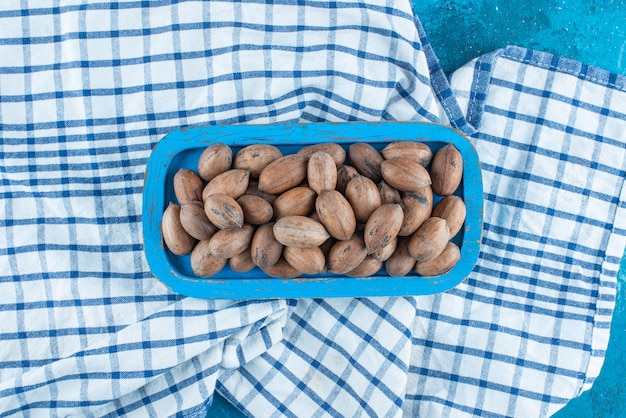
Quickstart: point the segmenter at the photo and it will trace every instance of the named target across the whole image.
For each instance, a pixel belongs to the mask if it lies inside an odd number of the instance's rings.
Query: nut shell
[[[453,268],[460,259],[460,248],[450,241],[463,229],[467,210],[459,190],[463,176],[463,159],[458,149],[452,144],[444,145],[434,154],[430,146],[438,147],[437,143],[427,144],[417,141],[399,141],[383,144],[354,142],[349,146],[333,142],[310,145],[286,155],[269,141],[238,148],[237,154],[225,143],[214,143],[204,149],[197,160],[197,170],[180,167],[173,177],[173,199],[163,213],[161,227],[164,246],[177,256],[189,255],[190,268],[197,277],[208,277],[217,273],[228,263],[233,272],[246,272],[258,267],[272,278],[291,278],[329,272],[350,277],[367,277],[377,274],[383,266],[390,276],[403,276],[411,272],[426,277],[441,275]],[[432,202],[443,197],[434,208]]]
[[[413,270],[416,262],[409,252],[408,245],[410,238],[408,237],[399,237],[395,251],[385,262],[385,267],[388,274],[393,277],[401,277],[406,275]]]
[[[283,257],[292,267],[304,274],[318,274],[325,271],[326,261],[324,254],[319,247],[303,248],[285,247],[283,251]]]
[[[221,173],[230,169],[232,162],[232,149],[227,145],[223,143],[214,143],[207,147],[200,156],[198,162],[198,174],[203,180],[208,182]]]
[[[377,251],[371,254],[371,256],[378,260],[382,262],[386,261],[396,250],[398,241],[400,237],[398,237],[393,239],[385,246],[381,248]]]
[[[433,155],[432,150],[425,144],[420,142],[404,141],[398,141],[386,145],[381,152],[384,158],[388,160],[399,157],[409,158],[417,162],[421,165],[425,167],[431,162]]]
[[[309,158],[313,154],[316,152],[322,152],[330,155],[334,162],[337,167],[341,166],[344,162],[346,158],[346,152],[344,148],[340,145],[336,143],[322,143],[306,146],[299,150],[297,154],[304,156],[305,158]]]
[[[403,236],[407,236],[413,234],[425,220],[429,218],[432,212],[433,196],[432,189],[428,186],[413,192],[406,193],[401,202],[400,202],[404,215],[403,223],[398,235]]]
[[[196,173],[189,169],[181,168],[175,173],[173,180],[173,187],[175,195],[180,205],[184,205],[193,201],[202,201],[202,191],[204,187],[204,183],[200,177]]]
[[[207,198],[204,205],[204,209],[208,219],[214,225],[220,229],[238,229],[242,227],[244,222],[244,215],[241,206],[230,196],[220,193],[209,195]]]
[[[461,183],[463,171],[463,157],[453,144],[447,144],[438,150],[435,154],[432,161],[430,172],[433,184],[432,185],[434,192],[441,196],[451,195],[455,192]]]
[[[357,221],[361,223],[366,223],[371,214],[379,207],[382,205],[382,202],[379,190],[375,183],[370,179],[364,176],[360,175],[348,183],[345,189],[345,195],[353,210]]]
[[[349,202],[342,194],[335,190],[324,190],[318,196],[315,204],[316,212],[320,221],[324,226],[329,234],[334,238],[340,240],[344,240],[350,238],[354,233],[356,229],[356,220],[354,212]]]
[[[299,186],[286,191],[277,197],[273,204],[273,210],[275,218],[279,219],[285,216],[290,216],[294,215],[305,216],[312,212],[315,207],[316,193],[308,187],[304,186]]]
[[[275,239],[273,228],[274,223],[268,223],[258,227],[252,239],[250,250],[251,257],[255,265],[259,266],[261,268],[267,268],[277,263],[281,256],[283,249],[283,245]]]
[[[234,230],[221,230],[215,233],[209,241],[209,251],[214,257],[223,258],[231,258],[245,251],[250,245],[254,231],[254,227],[249,224],[244,224],[241,228]]]
[[[365,226],[364,233],[364,239],[368,254],[375,253],[390,243],[397,236],[403,221],[403,212],[399,204],[386,204],[381,206],[372,213]]]
[[[417,162],[408,158],[401,157],[384,161],[381,165],[381,172],[384,179],[389,185],[401,191],[409,192],[418,190],[431,185],[431,180],[429,172],[421,165]]]
[[[286,246],[290,246],[300,248],[307,248],[319,246],[330,237],[329,233],[321,223],[304,216],[286,216],[276,221],[273,227],[274,235],[277,241]]]
[[[414,259],[419,262],[429,261],[435,259],[445,248],[449,238],[449,230],[445,220],[437,217],[431,217],[424,222],[411,237],[409,243],[409,252]]]
[[[336,274],[344,274],[353,270],[367,257],[367,250],[361,234],[354,234],[350,239],[336,242],[329,251],[328,260],[328,270]]]
[[[258,177],[263,169],[273,161],[283,156],[281,151],[275,146],[268,144],[254,144],[241,148],[236,154],[233,163],[233,168],[246,170],[249,171],[251,176]]]
[[[265,273],[271,277],[278,278],[294,278],[298,277],[303,274],[293,267],[282,257],[281,257],[277,263],[271,266],[262,269],[264,273]]]
[[[219,229],[209,221],[206,215],[203,204],[197,201],[194,201],[190,203],[182,205],[180,211],[180,223],[187,233],[198,240],[207,240],[211,238],[215,232]]]
[[[415,273],[421,276],[428,277],[440,276],[450,271],[457,264],[461,257],[459,248],[452,242],[448,242],[441,254],[431,261],[421,262],[417,262],[414,269]]]
[[[337,241],[337,240],[331,237],[330,237],[319,246],[319,247],[322,251],[323,252],[326,259],[328,259],[328,256],[331,249]]]
[[[229,266],[232,271],[239,273],[244,273],[249,271],[256,267],[256,266],[252,259],[250,249],[243,250],[244,251],[228,260]]]
[[[170,202],[168,206],[162,214],[161,229],[164,242],[168,249],[174,254],[180,256],[190,254],[197,240],[187,233],[180,222],[180,206]]]
[[[270,221],[273,216],[273,209],[271,204],[264,199],[258,196],[244,194],[237,199],[237,203],[241,206],[244,216],[244,222],[254,225],[261,225]]]
[[[325,190],[334,190],[337,182],[337,168],[334,161],[330,155],[323,152],[314,152],[309,158],[307,168],[307,179],[310,188],[318,194]]]
[[[349,146],[348,154],[348,158],[353,167],[361,174],[371,179],[376,183],[382,180],[381,169],[381,165],[385,159],[372,145],[365,143],[355,143]]]
[[[378,272],[383,266],[383,262],[371,256],[367,256],[356,268],[344,274],[350,277],[367,277],[372,276]]]
[[[439,201],[433,210],[432,215],[438,217],[445,219],[448,225],[450,232],[450,239],[452,239],[461,229],[466,217],[466,207],[464,202],[459,196],[453,195],[445,196],[441,201]]]
[[[277,196],[273,194],[267,193],[258,189],[258,179],[252,178],[249,181],[248,187],[243,195],[252,195],[260,197],[267,201],[271,204],[276,200]]]
[[[222,193],[237,199],[245,193],[249,185],[250,172],[246,170],[232,169],[224,172],[214,177],[204,188],[202,192],[202,200],[205,201],[211,194]]]
[[[392,187],[384,181],[380,181],[378,185],[379,192],[381,197],[381,204],[394,203],[400,203],[402,198],[400,192],[396,189]]]
[[[212,255],[209,249],[209,240],[205,240],[199,242],[192,251],[190,258],[190,262],[193,273],[197,276],[202,277],[209,277],[221,271],[228,261],[226,258],[219,258]]]
[[[342,165],[338,170],[337,179],[336,190],[340,192],[340,193],[344,193],[346,187],[350,180],[360,175],[357,170],[353,167],[348,165]]]
[[[277,219],[287,216],[297,215],[301,216],[305,216],[315,209],[315,200],[317,196],[313,190],[305,186],[300,186],[288,190],[277,197],[273,204],[274,212],[274,217]]]
[[[259,190],[272,194],[278,194],[298,185],[306,179],[307,171],[307,160],[304,156],[295,154],[288,154],[273,161],[264,168],[260,173],[258,186]]]

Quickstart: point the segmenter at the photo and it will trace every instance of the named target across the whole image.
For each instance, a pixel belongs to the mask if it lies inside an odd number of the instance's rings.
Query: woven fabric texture
[[[615,280],[625,241],[626,87],[622,77],[550,55],[513,47],[479,58],[456,72],[450,86],[408,2],[206,2],[194,1],[54,2],[52,6],[32,7],[8,0],[0,10],[0,416],[204,416],[215,389],[252,416],[457,416],[461,415],[536,416],[549,414],[590,386],[601,367],[614,302]],[[152,148],[165,134],[184,126],[219,124],[346,121],[357,120],[416,120],[452,125],[472,138],[482,162],[485,204],[483,241],[479,261],[470,278],[451,291],[436,296],[389,298],[211,301],[174,295],[151,274],[142,250],[141,209],[144,170]]]

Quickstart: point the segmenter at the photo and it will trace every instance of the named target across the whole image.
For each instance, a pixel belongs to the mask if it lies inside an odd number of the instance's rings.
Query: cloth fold
[[[626,90],[624,78],[583,64],[514,46],[478,58],[456,72],[449,83],[408,0],[390,3],[374,0],[360,3],[326,2],[173,2],[55,3],[52,7],[24,8],[20,2],[4,2],[0,10],[0,349],[0,416],[204,416],[216,389],[250,416],[548,416],[590,386],[599,372],[606,348],[619,266],[626,237]],[[354,120],[417,120],[451,125],[471,137],[481,157],[485,198],[484,233],[478,265],[462,284],[443,294],[424,297],[226,301],[208,301],[175,295],[151,274],[142,251],[141,204],[143,174],[150,151],[162,136],[182,126],[214,124],[344,121]]]

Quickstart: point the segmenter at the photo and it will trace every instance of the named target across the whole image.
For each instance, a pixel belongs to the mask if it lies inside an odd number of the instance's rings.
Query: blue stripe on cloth
[[[94,306],[106,304],[131,304],[149,302],[157,302],[161,301],[170,302],[174,302],[180,300],[182,296],[172,294],[167,295],[128,295],[111,298],[85,298],[77,299],[55,300],[36,301],[16,304],[18,309],[29,310],[52,308],[60,308],[78,306]],[[14,309],[16,306],[10,305],[0,305],[0,310],[7,310]],[[202,311],[202,314],[212,313],[213,312]],[[55,332],[55,330],[50,330],[50,332]],[[107,329],[112,326],[106,326]]]
[[[106,272],[99,271],[81,270],[80,272],[59,270],[54,272],[24,274],[18,275],[0,276],[1,282],[11,282],[15,283],[26,282],[36,282],[43,279],[48,280],[66,280],[69,278],[89,278],[105,280],[117,279],[126,280],[134,280],[149,279],[153,277],[149,272],[143,272],[135,273],[104,271]],[[15,304],[6,304],[9,308],[8,309],[25,306],[27,303],[19,303]],[[117,299],[111,298],[106,297],[102,299],[104,305]],[[18,300],[24,300],[23,297]]]
[[[51,8],[43,8],[21,9],[0,11],[0,18],[7,17],[32,16],[65,13],[76,11],[99,10],[113,10],[143,8],[150,6],[149,1],[142,1],[104,2],[94,2],[78,5],[72,5],[58,6]],[[365,3],[356,5],[350,2],[346,2],[332,1],[332,8],[341,9],[345,8],[352,9],[361,9],[383,13],[387,15],[399,17],[412,20],[413,14],[404,10],[399,10],[389,6],[382,6],[377,4]],[[308,1],[307,6],[311,8],[318,8],[327,9],[330,7],[328,2],[320,1]],[[278,6],[280,5],[295,6],[292,0],[273,0],[270,4]],[[160,1],[159,6],[175,5],[180,2],[177,0],[168,0],[164,1]],[[248,3],[266,4],[265,0],[250,0]],[[239,21],[234,21],[234,25],[240,25],[244,23]]]
[[[292,99],[309,94],[315,94],[332,100],[338,104],[346,106],[359,112],[373,116],[380,115],[380,111],[366,106],[360,103],[355,103],[332,92],[313,87],[309,87],[301,90],[290,92],[269,102],[262,100],[244,100],[212,106],[206,108],[184,111],[183,116],[188,117],[228,111],[237,109],[261,107]],[[112,118],[95,118],[89,121],[81,120],[69,120],[63,122],[66,128],[76,128],[88,126],[107,126],[115,123],[126,124],[159,120],[175,119],[181,116],[180,111],[173,112],[161,112],[150,115],[124,116]],[[15,124],[1,123],[0,128],[14,132],[26,132],[37,130],[57,129],[58,121],[48,121],[39,123],[25,124]],[[148,129],[129,129],[122,135],[128,137],[143,137],[148,133]],[[276,114],[283,114],[298,109],[298,104],[283,105],[276,110]],[[340,72],[328,71],[328,77],[341,77],[356,82],[360,82],[356,78]],[[397,87],[392,84],[373,82],[372,87],[384,88]],[[246,114],[245,120],[251,120],[267,113],[260,112]],[[119,137],[119,133],[107,133],[98,139],[111,139]],[[208,123],[223,124],[233,121],[238,118],[232,117]],[[328,112],[333,112],[335,115],[349,117],[346,113],[332,108],[327,108]],[[419,107],[415,110],[431,119],[435,119],[428,111]],[[401,88],[398,92],[407,100],[414,100]],[[255,74],[245,74],[240,79],[249,78],[256,79],[260,73]],[[221,76],[222,81],[235,81],[234,77],[230,75]],[[81,136],[65,135],[68,140],[79,140],[84,138]],[[171,126],[158,131],[158,133],[168,133],[172,130]],[[203,80],[193,87],[208,85],[207,81]],[[282,78],[289,79],[293,78],[293,74],[289,77],[287,72],[283,72]],[[321,74],[311,72],[308,76],[314,79]],[[173,86],[169,86],[163,90],[174,90]],[[54,140],[54,137],[49,137],[48,140]]]
[[[309,326],[307,322],[301,318],[294,317],[300,327],[313,337],[317,339],[326,347],[347,358],[350,366],[363,375],[368,382],[372,383],[395,403],[401,405],[402,401],[398,396],[370,373],[365,367],[366,365],[358,363],[353,356],[358,356],[358,353],[350,353],[330,339],[320,333],[315,329]],[[350,388],[348,384],[338,375],[299,349],[295,346],[288,346],[289,350],[309,361],[314,361],[315,367],[325,374],[332,376],[333,380],[337,379],[339,388],[346,390],[356,398],[361,406],[365,408],[367,401],[361,398],[355,390]],[[387,352],[388,360],[401,368],[405,368],[407,366],[398,362],[397,356]],[[345,319],[339,319],[340,323],[344,324]],[[359,333],[363,334],[363,330]],[[370,339],[369,343],[373,343]]]
[[[599,370],[605,350],[615,298],[615,278],[624,246],[624,235],[614,226],[623,210],[625,158],[623,109],[618,104],[626,101],[623,79],[564,59],[511,46],[473,61],[452,82],[465,102],[469,121],[479,128],[473,139],[481,158],[485,191],[485,220],[482,247],[478,263],[468,280],[440,297],[429,298],[418,310],[428,327],[422,338],[412,337],[420,362],[409,380],[422,390],[408,394],[404,410],[407,414],[431,416],[466,415],[512,416],[521,413],[548,416],[580,391],[566,391],[566,386],[588,387]]]
[[[374,61],[389,62],[404,70],[411,72],[422,81],[429,81],[424,76],[416,72],[408,61],[398,60],[388,56],[364,51],[347,46],[324,43],[315,45],[301,46],[250,44],[241,43],[235,47],[219,48],[212,50],[203,50],[172,54],[146,55],[139,57],[123,59],[97,60],[89,60],[85,57],[79,61],[68,61],[24,67],[0,67],[0,74],[32,73],[76,69],[90,69],[152,64],[177,60],[209,59],[229,54],[235,55],[251,51],[278,51],[302,54],[331,50]],[[85,95],[105,95],[113,93],[136,93],[146,91],[171,89],[172,85],[165,83],[155,83],[142,86],[132,86],[113,89],[90,89],[71,91],[62,90],[27,95],[21,99],[19,95],[10,95],[0,98],[0,102],[20,102],[24,99],[35,100],[60,99]],[[289,78],[294,75],[301,76],[313,76],[314,74],[299,71],[295,68],[292,74],[287,71],[273,71],[269,69],[263,69],[253,73],[243,73],[235,77],[245,77],[263,76],[273,78]],[[174,82],[176,87],[195,87],[207,80],[187,80]],[[234,76],[223,75],[212,79],[213,82],[232,81]],[[379,35],[393,39],[398,38],[395,33],[379,33]],[[367,80],[354,75],[335,72],[343,76],[353,76],[355,80]],[[358,28],[339,27],[331,29],[338,30],[357,30]],[[294,29],[303,29],[298,27]]]
[[[436,343],[423,339],[414,339],[413,344],[426,346],[442,350],[445,350],[461,354],[464,356],[473,356],[482,359],[486,359],[509,364],[516,364],[523,367],[551,373],[555,373],[566,376],[576,378],[580,377],[580,371],[564,368],[560,368],[544,364],[526,360],[521,360],[512,356],[503,355],[488,351],[455,345],[451,345]],[[552,341],[548,344],[553,345],[555,341]],[[411,366],[410,371],[415,370]]]
[[[449,401],[433,396],[423,395],[418,394],[416,395],[409,395],[407,399],[414,402],[432,403],[439,404],[448,408],[454,408],[454,410],[464,413],[468,416],[487,416],[491,418],[509,418],[509,415],[503,415],[483,410],[479,408],[473,407],[468,406]]]
[[[545,185],[578,194],[582,194],[586,196],[602,200],[615,204],[619,201],[618,197],[599,192],[589,188],[584,188],[577,184],[570,184],[564,183],[559,179],[551,178],[517,170],[512,170],[489,164],[483,162],[481,169],[494,172],[509,177],[517,178]],[[557,160],[571,162],[569,163],[591,167],[596,170],[619,176],[626,175],[623,171],[610,166],[602,165],[597,162],[587,161],[581,158],[569,158],[563,154],[558,154],[550,152],[543,153],[535,147],[529,147],[528,151],[548,156]],[[516,147],[509,143],[508,146]]]
[[[550,395],[543,392],[537,392],[517,389],[504,385],[497,384],[470,376],[465,376],[446,373],[418,367],[415,367],[411,372],[429,377],[435,380],[439,379],[482,388],[488,388],[489,391],[500,392],[518,397],[522,397],[538,401],[550,403],[564,403],[566,399]],[[419,399],[420,395],[408,395],[415,399]],[[491,415],[492,413],[487,410],[483,410],[483,413]]]
[[[470,95],[469,96],[469,105],[466,114],[468,123],[476,128],[480,128],[480,120],[483,113],[484,104],[487,97],[492,67],[493,62],[497,55],[496,53],[489,53],[491,54],[486,54],[476,59],[473,68],[473,77]]]
[[[540,116],[532,116],[510,110],[505,110],[487,106],[486,106],[485,111],[499,116],[503,116],[510,120],[520,120],[528,123],[531,125],[545,126],[553,129],[557,131],[562,131],[573,135],[590,138],[591,139],[602,139],[611,145],[618,146],[621,144],[618,139],[603,138],[594,132],[588,132],[588,128],[573,128],[572,126],[548,120]],[[620,112],[609,112],[611,117],[622,118],[623,114]]]
[[[556,216],[563,219],[584,223],[600,228],[609,232],[611,229],[612,224],[609,222],[588,218],[586,218],[574,213],[570,213],[564,210],[556,210],[552,207],[532,204],[520,199],[515,199],[503,197],[489,193],[490,194],[485,193],[485,200],[496,203],[500,205],[504,205],[533,212],[550,216]]]
[[[596,251],[596,255],[600,255],[601,251],[596,248],[587,246],[582,243],[575,243],[551,237],[548,237],[523,231],[513,230],[505,226],[496,225],[490,224],[484,224],[484,231],[491,231],[500,236],[508,236],[514,238],[518,238],[530,241],[537,241],[548,246],[559,247],[566,247],[567,249],[586,254],[592,254]],[[570,260],[574,263],[579,262],[585,262],[582,260]],[[599,266],[595,264],[586,266],[593,268]],[[618,259],[616,263],[620,263]]]
[[[101,417],[118,417],[138,410],[141,412],[153,410],[154,411],[159,411],[152,406],[160,400],[167,400],[171,397],[172,393],[180,394],[186,388],[196,386],[198,383],[211,378],[218,370],[219,366],[215,365],[192,375],[174,385],[170,385],[156,392],[148,393],[143,387],[139,390],[141,394],[141,398],[133,402],[123,403],[122,399],[114,402],[117,408]],[[201,404],[188,409],[192,411],[202,411],[202,415],[204,415],[205,404]],[[180,406],[177,413],[182,413]]]
[[[553,91],[535,88],[512,82],[496,78],[492,78],[490,81],[493,85],[517,91],[522,91],[526,94],[557,101],[567,104],[577,109],[583,109],[606,116],[618,118],[625,118],[626,114],[620,109],[612,109],[584,101],[578,98],[573,98]]]
[[[295,355],[299,356],[303,359],[308,362],[317,370],[321,373],[330,378],[334,385],[336,385],[333,389],[334,394],[330,394],[331,401],[336,397],[338,391],[344,391],[351,395],[358,405],[361,410],[372,416],[374,415],[374,405],[370,405],[367,400],[362,397],[359,393],[360,389],[352,387],[348,380],[337,374],[331,369],[326,367],[323,363],[308,355],[296,346],[287,343],[286,348]],[[309,389],[304,393],[314,399],[317,397],[320,409],[326,412],[334,412],[335,415],[339,415],[339,412],[335,411],[333,407]],[[308,386],[302,383],[299,376],[281,368],[281,372],[294,383],[295,387],[299,390],[305,390]],[[315,336],[317,339],[321,336]]]
[[[626,87],[626,81],[624,77],[587,64],[566,58],[553,55],[542,51],[513,47],[509,47],[501,50],[501,56],[505,58],[509,58],[523,63],[542,68],[550,68],[558,71],[562,73],[572,75],[584,81],[590,81],[596,84],[624,91]]]
[[[601,263],[591,263],[578,260],[571,256],[564,255],[544,250],[528,249],[525,244],[516,245],[505,243],[498,239],[483,238],[483,243],[491,246],[495,250],[504,250],[507,252],[516,252],[522,255],[548,260],[556,264],[576,266],[584,268],[590,271],[601,267]],[[537,270],[539,267],[529,262],[521,261],[510,259],[509,262],[513,265],[530,270]],[[558,275],[564,274],[562,269],[547,266],[542,268],[542,272],[549,274],[554,273]],[[483,253],[485,260],[490,260],[496,262],[501,261],[501,255]],[[578,276],[565,273],[570,278],[579,277],[582,281],[584,278],[579,275]],[[602,257],[602,253],[594,249],[595,254],[590,254]],[[516,238],[522,238],[517,234],[511,234]],[[510,278],[515,279],[514,275]]]

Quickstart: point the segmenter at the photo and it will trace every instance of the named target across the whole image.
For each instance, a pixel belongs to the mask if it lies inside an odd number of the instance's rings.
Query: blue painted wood
[[[143,227],[145,252],[152,272],[176,293],[201,298],[235,299],[391,296],[432,294],[450,289],[466,278],[476,264],[482,231],[482,180],[477,153],[469,140],[456,130],[436,124],[409,122],[352,122],[340,123],[253,125],[195,127],[178,130],[164,137],[153,150],[146,169],[143,202]],[[182,167],[196,170],[198,157],[209,144],[220,142],[230,145],[234,152],[244,146],[260,142],[276,145],[284,154],[297,152],[303,146],[325,142],[337,142],[346,148],[354,142],[367,142],[380,150],[388,143],[401,140],[426,142],[434,151],[451,142],[461,153],[464,161],[464,177],[457,193],[464,199],[467,209],[465,228],[454,239],[461,249],[461,260],[451,271],[439,277],[427,278],[411,275],[403,277],[389,277],[383,269],[372,277],[354,278],[324,274],[293,279],[277,279],[269,277],[258,268],[246,273],[234,273],[227,265],[220,273],[205,279],[195,276],[191,270],[188,256],[175,256],[164,247],[160,227],[162,214],[169,201],[177,202],[173,192],[173,176]],[[435,196],[435,203],[441,198]]]

